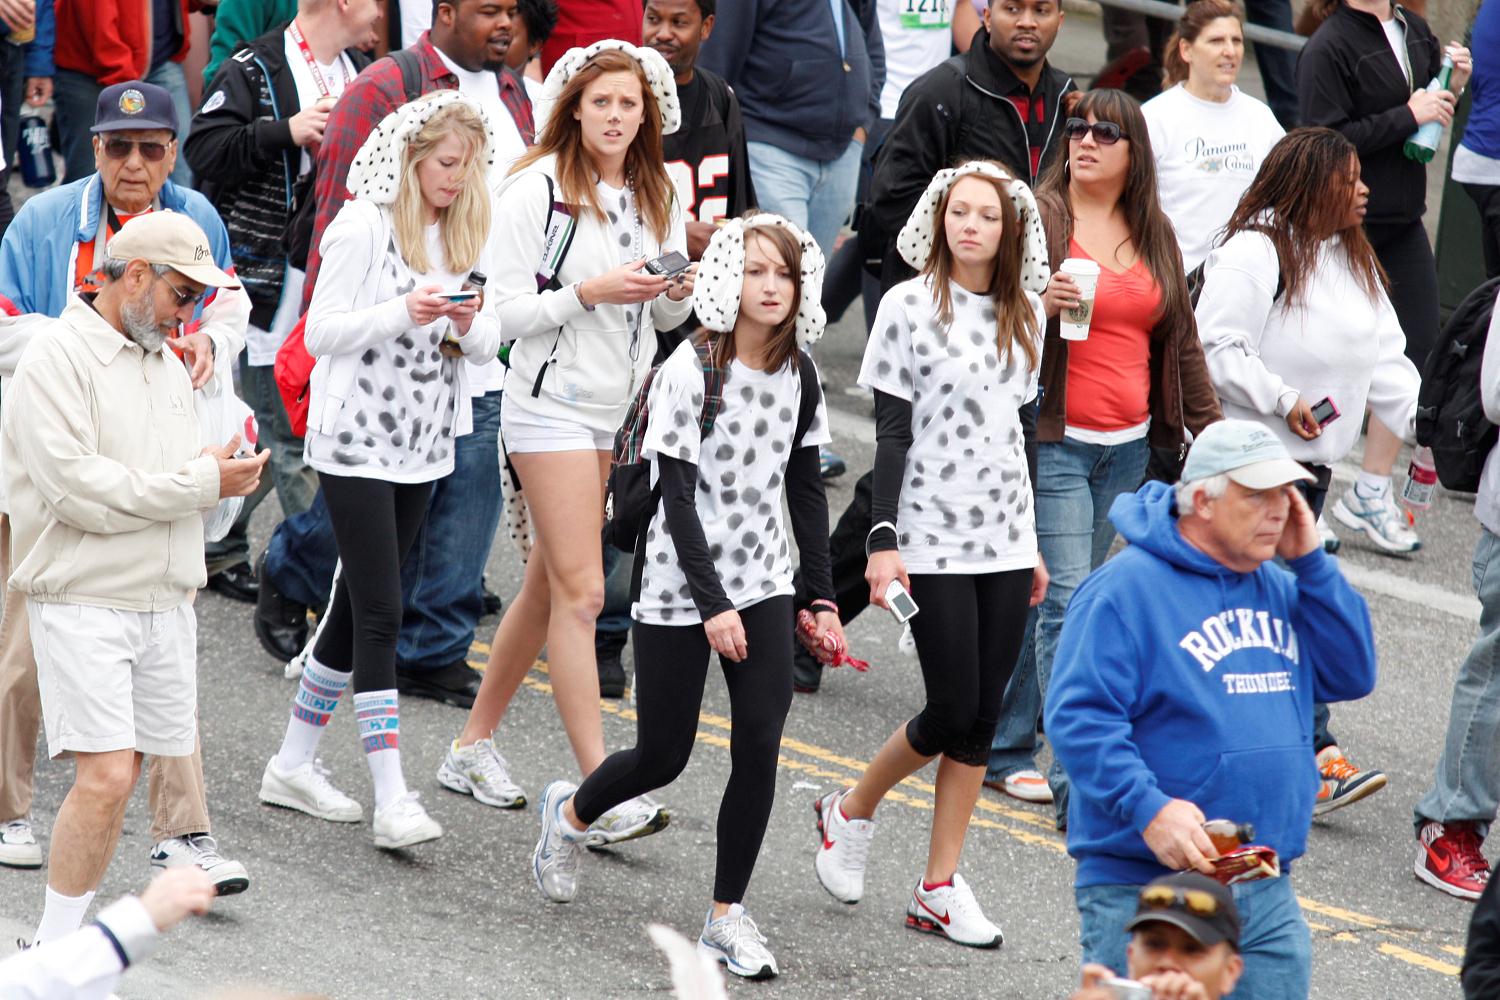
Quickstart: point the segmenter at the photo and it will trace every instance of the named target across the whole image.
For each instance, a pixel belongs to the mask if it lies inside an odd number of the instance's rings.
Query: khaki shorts
[[[105,752],[129,749],[157,756],[189,756],[194,751],[196,724],[196,617],[188,603],[164,612],[133,612],[88,605],[26,601],[50,758],[66,752]]]

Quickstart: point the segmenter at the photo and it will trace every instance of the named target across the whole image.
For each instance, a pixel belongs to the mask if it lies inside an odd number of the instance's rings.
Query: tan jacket
[[[12,574],[8,585],[38,601],[91,605],[138,611],[161,611],[180,605],[205,583],[202,512],[218,503],[219,479],[216,459],[200,455],[201,446],[189,375],[174,354],[164,350],[148,354],[107,323],[89,304],[73,294],[48,335],[34,338],[7,389],[0,441],[12,528]]]

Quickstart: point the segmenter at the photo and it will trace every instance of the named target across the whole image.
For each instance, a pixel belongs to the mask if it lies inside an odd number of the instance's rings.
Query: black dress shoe
[[[823,666],[799,643],[794,652],[793,675],[793,688],[795,692],[807,694],[817,692],[820,688]]]
[[[253,621],[256,636],[269,654],[282,661],[290,660],[302,650],[308,638],[307,607],[280,594],[265,569],[266,556],[263,552],[256,565],[256,577],[260,582]]]
[[[491,590],[486,580],[482,580],[482,592],[483,614],[486,617],[498,614],[503,609],[503,601],[496,593]]]
[[[615,642],[612,637],[604,642],[596,642],[596,658],[601,698],[618,699],[623,697],[626,685],[626,673],[622,663],[623,641]]]
[[[256,575],[247,561],[229,567],[208,577],[207,588],[232,599],[246,603],[257,603],[259,589]]]
[[[448,666],[426,670],[398,668],[396,672],[398,693],[405,696],[426,698],[465,709],[472,707],[483,676],[462,659]]]

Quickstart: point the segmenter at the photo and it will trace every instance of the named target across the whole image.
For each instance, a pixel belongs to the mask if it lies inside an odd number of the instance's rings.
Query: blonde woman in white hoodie
[[[1322,511],[1334,465],[1355,447],[1365,410],[1396,435],[1412,443],[1420,377],[1405,353],[1405,336],[1387,293],[1386,276],[1361,227],[1368,195],[1354,146],[1340,134],[1327,128],[1302,128],[1291,131],[1272,151],[1226,226],[1224,242],[1209,254],[1196,316],[1208,368],[1226,417],[1260,421],[1282,439],[1291,455],[1317,477],[1314,483],[1298,483],[1315,515]],[[1381,771],[1357,769],[1344,758],[1328,729],[1328,707],[1316,704],[1314,746],[1323,783],[1315,808],[1320,814],[1359,800],[1386,785]]]
[[[678,327],[690,313],[695,269],[670,280],[646,271],[644,264],[671,251],[686,252],[684,221],[663,163],[661,136],[676,130],[681,120],[672,70],[657,52],[617,41],[605,41],[566,53],[548,75],[541,109],[546,118],[535,147],[517,162],[500,192],[496,227],[497,269],[492,284],[507,339],[514,338],[504,390],[501,440],[523,488],[535,535],[523,584],[494,635],[487,671],[467,721],[438,773],[441,784],[491,806],[514,809],[525,804],[491,738],[517,689],[545,644],[554,699],[583,777],[605,759],[593,634],[604,593],[600,528],[614,435],[656,352],[655,330]],[[647,799],[635,799],[615,807],[594,824],[601,840],[612,842],[655,832],[667,824],[666,813]]]

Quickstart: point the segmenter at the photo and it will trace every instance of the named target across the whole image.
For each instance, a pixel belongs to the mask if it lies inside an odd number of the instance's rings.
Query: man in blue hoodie
[[[1232,886],[1245,925],[1240,945],[1245,967],[1236,998],[1307,996],[1312,945],[1289,879],[1292,863],[1303,854],[1320,778],[1312,764],[1313,702],[1358,699],[1374,689],[1376,660],[1368,608],[1324,552],[1311,510],[1293,484],[1310,479],[1275,436],[1255,422],[1228,420],[1211,425],[1195,441],[1177,487],[1154,482],[1116,500],[1109,517],[1130,546],[1084,581],[1073,597],[1060,641],[1045,710],[1046,732],[1073,782],[1067,847],[1078,863],[1075,885],[1084,961],[1125,970],[1126,926],[1140,887],[1169,872],[1195,869],[1211,875],[1216,852],[1201,825],[1214,817],[1254,825],[1258,840],[1281,857],[1283,876]],[[1291,572],[1271,564],[1279,555]]]

